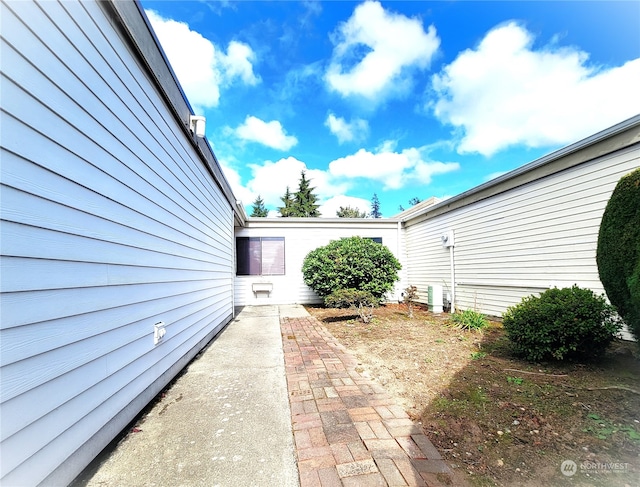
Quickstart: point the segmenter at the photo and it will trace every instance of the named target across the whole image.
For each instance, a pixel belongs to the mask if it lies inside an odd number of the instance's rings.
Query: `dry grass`
[[[590,364],[528,363],[513,357],[500,323],[495,321],[483,332],[462,331],[449,325],[447,314],[435,315],[417,305],[410,320],[405,305],[387,305],[376,310],[374,322],[364,325],[351,311],[308,307],[308,311],[325,324],[335,337],[355,354],[372,376],[403,401],[408,412],[421,423],[430,438],[465,481],[475,485],[524,486],[557,485],[590,486],[640,486],[640,363],[633,354],[636,345],[617,341],[601,362]],[[562,474],[560,467],[565,459],[577,463],[577,472],[572,478]],[[581,469],[581,465],[599,468]]]

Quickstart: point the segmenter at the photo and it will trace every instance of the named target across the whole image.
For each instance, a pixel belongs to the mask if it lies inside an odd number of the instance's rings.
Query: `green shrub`
[[[309,285],[321,298],[327,296],[336,290],[345,289],[355,289],[369,292],[380,302],[385,294],[393,288],[394,282],[399,279],[398,275],[401,265],[387,247],[367,238],[351,237],[330,242],[329,244],[311,251],[304,259],[302,270],[305,284]]]
[[[531,361],[595,358],[602,355],[621,327],[614,308],[607,303],[603,295],[598,296],[590,290],[575,285],[570,288],[555,288],[547,290],[539,296],[531,296],[523,298],[520,304],[509,308],[503,316],[503,324],[515,353]]]
[[[620,179],[608,202],[603,215],[599,231],[596,259],[600,278],[606,292],[607,296],[640,344],[640,168]]]
[[[459,311],[451,315],[451,321],[454,326],[466,330],[479,330],[487,327],[489,323],[483,314],[473,310],[469,309],[463,311]]]
[[[377,306],[378,304],[377,300],[370,292],[353,289],[340,289],[325,297],[324,302],[327,307],[336,308],[347,308],[360,305],[360,304],[368,306]]]
[[[373,309],[378,305],[378,301],[370,292],[353,289],[341,289],[336,291],[325,297],[324,303],[327,307],[338,308],[351,308],[356,310],[364,323],[369,323],[373,316]]]

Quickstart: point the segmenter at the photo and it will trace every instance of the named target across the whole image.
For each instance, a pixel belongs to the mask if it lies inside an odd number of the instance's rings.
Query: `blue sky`
[[[413,198],[450,197],[640,113],[640,1],[511,2],[441,1],[348,2],[344,1],[141,1],[195,113],[206,117],[206,134],[236,196],[251,213],[251,204],[259,194],[274,215],[287,186],[295,192],[301,171],[305,170],[320,198],[322,217],[333,217],[340,206],[356,207],[368,212],[374,192],[379,197],[383,217],[393,216]]]

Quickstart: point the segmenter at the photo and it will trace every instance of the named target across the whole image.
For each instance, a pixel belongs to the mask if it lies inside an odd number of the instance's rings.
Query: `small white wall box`
[[[159,322],[154,325],[154,345],[157,345],[162,339],[165,335],[166,333],[165,323],[163,322]]]
[[[273,284],[269,282],[256,282],[252,284],[252,290],[256,298],[261,295],[266,295],[268,298],[273,288]]]
[[[443,287],[439,285],[428,286],[428,307],[430,312],[439,313],[443,313]]]
[[[205,127],[206,121],[205,117],[201,116],[195,116],[191,115],[190,118],[190,130],[198,137],[205,137]]]
[[[454,238],[454,233],[453,231],[449,231],[441,235],[441,240],[443,247],[452,247],[455,245]]]

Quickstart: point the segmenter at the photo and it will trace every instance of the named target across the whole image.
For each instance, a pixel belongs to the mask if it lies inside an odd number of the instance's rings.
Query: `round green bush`
[[[599,231],[596,260],[600,278],[610,301],[614,306],[640,344],[640,168],[620,179],[608,202],[603,215]]]
[[[503,324],[515,353],[530,361],[557,360],[587,360],[601,356],[622,326],[613,307],[607,303],[603,295],[598,296],[593,291],[575,286],[568,288],[547,290],[539,296],[531,296],[523,298],[520,304],[509,308],[503,316]]]
[[[320,297],[324,297],[339,289],[354,289],[370,292],[379,302],[387,292],[393,289],[394,283],[399,279],[398,275],[401,265],[388,248],[370,239],[355,236],[337,240],[311,251],[304,259],[302,270],[305,284],[312,288]]]

